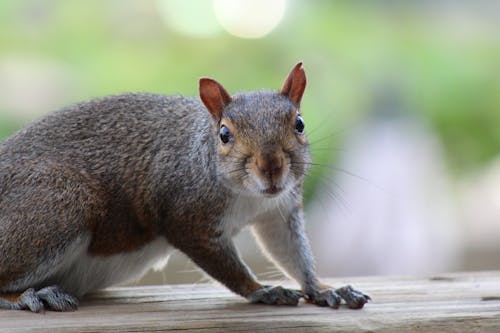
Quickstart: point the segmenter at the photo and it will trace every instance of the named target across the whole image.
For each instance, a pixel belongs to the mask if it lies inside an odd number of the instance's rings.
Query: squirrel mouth
[[[270,195],[274,195],[280,193],[282,189],[274,185],[273,185],[262,191],[265,194]]]

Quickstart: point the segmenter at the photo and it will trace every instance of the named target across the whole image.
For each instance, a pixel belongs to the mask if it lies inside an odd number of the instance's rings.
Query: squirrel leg
[[[32,312],[43,312],[44,310],[63,311],[72,311],[76,310],[78,304],[78,300],[65,292],[58,286],[51,286],[35,291],[32,287],[22,293],[14,294],[8,294],[0,295],[0,308],[15,310],[28,310]]]
[[[12,178],[16,181],[14,185],[4,190],[0,204],[0,276],[0,307],[10,309],[29,309],[35,312],[41,311],[45,308],[58,311],[74,310],[77,300],[56,287],[46,287],[56,283],[69,291],[76,293],[80,290],[85,290],[85,280],[74,279],[70,281],[58,273],[69,268],[86,248],[88,228],[86,224],[98,215],[101,210],[96,202],[98,194],[95,189],[82,179],[82,175],[73,173],[67,168],[60,167],[55,164],[30,165],[26,170],[12,171]],[[9,292],[23,292],[7,299],[1,295]]]
[[[171,243],[188,256],[195,264],[201,268],[212,277],[226,286],[232,291],[244,297],[245,297],[262,287],[256,280],[254,276],[238,255],[237,251],[231,239],[222,236],[216,237],[200,238],[185,234],[184,236],[190,236],[189,240],[185,239],[181,239],[181,234],[170,239]],[[194,243],[197,246],[189,246]]]
[[[308,302],[321,306],[328,306],[334,308],[338,308],[343,299],[349,308],[358,309],[363,307],[370,297],[348,286],[337,289],[326,287],[319,282],[316,276],[315,267],[311,249],[305,232],[303,214],[299,204],[286,211],[282,206],[279,210],[268,213],[261,217],[253,226],[253,231],[259,243],[266,251],[268,255],[282,270],[286,274],[300,283],[305,297]]]
[[[179,244],[178,247],[192,259],[200,268],[234,292],[248,299],[250,302],[279,305],[296,305],[301,297],[303,297],[303,293],[298,290],[291,290],[280,287],[263,286],[257,282],[254,276],[240,258],[232,241],[224,236],[208,241],[197,240],[193,242],[199,246],[193,247],[184,247]]]
[[[203,235],[199,237],[195,237],[191,233],[189,240],[183,237],[188,236],[186,233],[176,235],[170,239],[172,244],[187,255],[196,265],[202,269],[213,278],[222,283],[232,291],[244,297],[247,297],[263,286],[256,281],[256,279],[253,274],[240,258],[232,241],[229,237],[218,235],[217,236]],[[190,246],[193,244],[197,246]]]

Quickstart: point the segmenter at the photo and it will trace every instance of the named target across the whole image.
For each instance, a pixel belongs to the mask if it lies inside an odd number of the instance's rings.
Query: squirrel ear
[[[199,91],[200,97],[202,101],[210,113],[214,118],[219,119],[222,117],[222,110],[233,100],[229,94],[221,84],[214,80],[209,78],[201,78],[199,81]]]
[[[294,67],[289,74],[284,83],[281,89],[281,94],[286,96],[294,103],[299,105],[306,86],[306,78],[304,69],[302,67],[302,62],[298,62]]]

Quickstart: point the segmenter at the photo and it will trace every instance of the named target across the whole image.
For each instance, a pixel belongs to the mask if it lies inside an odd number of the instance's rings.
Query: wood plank
[[[0,310],[0,332],[141,332],[145,331],[176,332],[190,330],[202,332],[363,332],[455,332],[500,331],[500,271],[488,272],[458,273],[424,277],[362,277],[346,279],[325,279],[328,283],[339,286],[349,283],[372,296],[373,301],[360,310],[351,310],[344,307],[336,310],[301,303],[298,307],[248,304],[245,300],[232,294],[223,287],[211,284],[128,287],[118,287],[95,293],[83,301],[78,311],[71,313],[55,313],[35,314],[23,311],[12,311]]]

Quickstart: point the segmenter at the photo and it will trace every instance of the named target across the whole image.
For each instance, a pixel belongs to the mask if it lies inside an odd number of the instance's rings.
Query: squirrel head
[[[310,155],[305,135],[304,122],[300,112],[300,104],[306,84],[306,77],[301,63],[297,63],[286,79],[280,91],[257,91],[237,94],[232,96],[217,81],[207,78],[200,79],[200,97],[211,116],[218,145],[218,172],[230,187],[239,193],[245,193],[255,196],[273,197],[291,191],[295,186],[300,186],[310,163]]]

